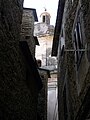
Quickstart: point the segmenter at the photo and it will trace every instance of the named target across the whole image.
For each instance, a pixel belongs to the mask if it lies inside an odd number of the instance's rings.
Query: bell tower
[[[50,19],[51,17],[49,13],[48,14],[46,7],[43,13],[42,12],[40,16],[42,20],[42,23],[46,23],[46,24],[50,25]]]

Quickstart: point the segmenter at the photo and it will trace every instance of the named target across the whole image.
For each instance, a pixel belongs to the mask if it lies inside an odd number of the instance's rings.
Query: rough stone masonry
[[[26,70],[25,65],[23,61],[21,52],[19,48],[19,45],[21,24],[23,4],[23,0],[0,0],[0,120],[35,120],[36,118],[36,111],[37,95],[37,89],[35,89],[32,87],[30,91],[25,83],[26,79]],[[35,91],[33,98],[32,95],[34,91]]]

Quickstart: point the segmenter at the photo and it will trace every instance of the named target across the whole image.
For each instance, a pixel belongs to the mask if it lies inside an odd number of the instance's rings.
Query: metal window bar
[[[64,52],[74,52],[79,51],[84,52],[88,50],[86,49],[65,49],[64,46],[64,44],[61,51],[61,56],[63,56]]]
[[[71,51],[69,52],[80,51],[85,52],[87,50],[85,49],[75,49],[77,50],[71,49],[65,49],[64,51],[68,52]]]

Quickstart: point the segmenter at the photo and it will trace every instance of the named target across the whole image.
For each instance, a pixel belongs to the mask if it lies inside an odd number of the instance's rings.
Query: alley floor
[[[57,94],[57,81],[52,81],[48,83],[48,103],[47,112],[48,112],[47,116],[47,120],[58,120],[58,111],[57,113],[58,109]]]

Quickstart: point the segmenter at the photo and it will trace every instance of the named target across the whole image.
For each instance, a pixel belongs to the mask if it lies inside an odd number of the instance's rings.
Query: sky
[[[31,8],[35,8],[36,10],[39,22],[41,21],[40,16],[41,13],[44,12],[44,9],[45,7],[50,14],[51,16],[50,24],[55,26],[57,13],[58,4],[58,0],[24,0],[24,7]]]

